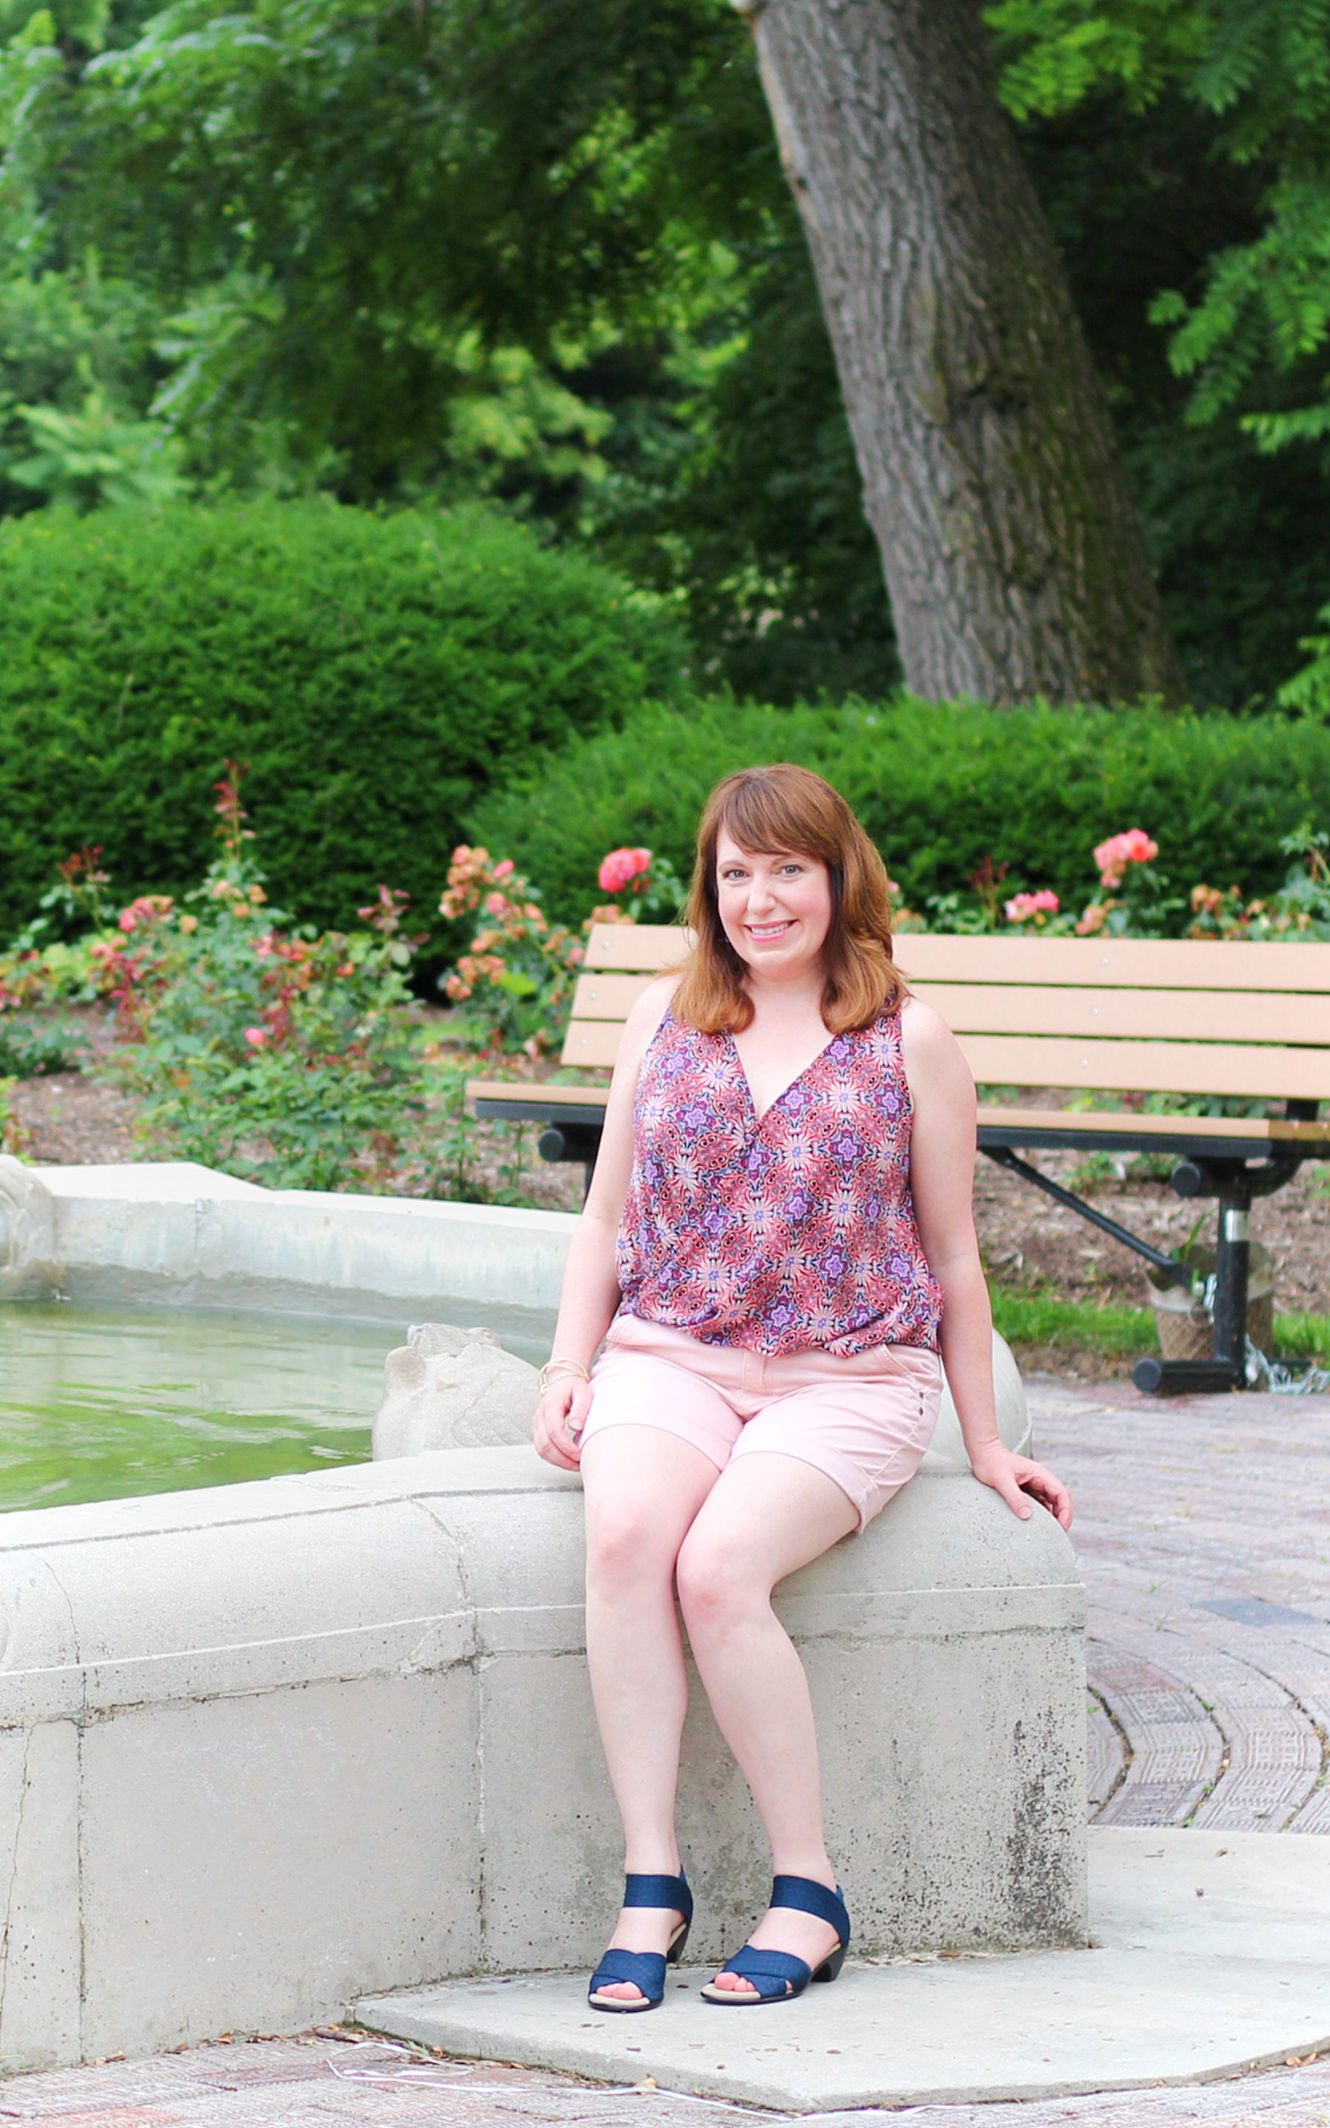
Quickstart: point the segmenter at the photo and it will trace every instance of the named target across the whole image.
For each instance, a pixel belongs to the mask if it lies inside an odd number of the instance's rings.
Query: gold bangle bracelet
[[[590,1382],[590,1373],[583,1364],[573,1359],[554,1357],[539,1370],[539,1388],[542,1395],[548,1390],[550,1376],[556,1372],[571,1372],[586,1382]]]

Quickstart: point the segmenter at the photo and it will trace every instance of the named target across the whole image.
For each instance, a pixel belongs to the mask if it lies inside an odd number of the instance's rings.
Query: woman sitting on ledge
[[[588,1532],[587,1645],[596,1716],[625,1836],[627,1888],[611,1948],[591,1981],[591,2006],[622,2015],[656,2007],[687,1934],[693,1906],[676,1844],[675,1804],[686,1682],[675,1590],[700,1678],[770,1837],[775,1878],[770,1906],[746,1945],[702,1992],[707,2002],[738,2007],[786,1999],[840,1972],[851,1928],[824,1837],[816,1740],[805,1671],[770,1602],[775,1585],[872,1519],[917,1470],[937,1421],[943,1358],[974,1473],[1027,1518],[1031,1495],[1069,1526],[1071,1501],[1055,1476],[1000,1441],[993,1402],[990,1307],[972,1223],[975,1091],[957,1044],[937,1012],[910,996],[892,961],[887,873],[840,794],[807,770],[781,764],[726,777],[704,809],[688,913],[698,944],[682,972],[652,983],[629,1014],[588,1202],[571,1245],[555,1342],[533,1428],[543,1458],[583,1474]]]

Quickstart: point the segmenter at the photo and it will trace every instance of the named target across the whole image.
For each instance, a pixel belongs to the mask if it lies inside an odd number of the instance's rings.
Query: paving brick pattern
[[[783,2116],[638,2086],[601,2087],[572,2078],[504,2065],[433,2059],[403,2047],[348,2035],[344,2041],[302,2037],[200,2047],[151,2061],[106,2063],[81,2069],[15,2077],[0,2083],[0,2122],[44,2124],[44,2128],[339,2128],[511,2128],[522,2121],[584,2125],[589,2128],[772,2128]],[[801,2116],[806,2128],[1101,2128],[1182,2128],[1193,2121],[1214,2128],[1323,2128],[1330,2119],[1330,2058],[1219,2083],[1043,2101],[973,2105],[929,2105],[892,2112],[871,2109]]]
[[[1070,1483],[1078,1503],[1076,1539],[1090,1593],[1090,1811],[1101,1823],[1330,1832],[1330,1399],[1256,1395],[1154,1402],[1129,1389],[1037,1380],[1029,1385],[1038,1452]],[[432,2060],[401,2046],[325,2033],[200,2047],[148,2061],[111,2063],[0,2080],[0,2120],[70,2128],[507,2128],[522,2121],[650,2128],[770,2128],[776,2115],[644,2088],[587,2086],[576,2079],[494,2064]],[[813,2128],[1182,2128],[1329,2128],[1330,2056],[1220,2083],[1073,2098],[804,2116]]]
[[[1091,1388],[1038,1378],[1028,1384],[1038,1453],[1063,1475],[1078,1503],[1075,1537],[1089,1592],[1091,1815],[1100,1823],[1330,1833],[1330,1398],[1259,1394],[1164,1400],[1141,1397],[1128,1385]]]

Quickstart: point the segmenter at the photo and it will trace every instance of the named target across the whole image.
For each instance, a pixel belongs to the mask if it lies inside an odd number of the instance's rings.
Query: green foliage
[[[11,456],[5,466],[6,479],[32,491],[43,500],[86,511],[104,504],[166,501],[181,492],[182,483],[178,470],[178,448],[160,422],[127,420],[115,413],[104,392],[90,382],[81,406],[71,413],[52,406],[18,405],[14,411],[29,431],[29,452]]]
[[[0,355],[0,511],[70,490],[66,477],[28,490],[4,468],[40,457],[20,407],[59,429],[100,419],[117,426],[112,477],[159,464],[163,430],[198,493],[331,493],[366,504],[485,495],[592,543],[619,569],[678,604],[706,678],[779,703],[894,684],[893,635],[816,292],[743,27],[718,0],[590,0],[576,9],[533,0],[397,0],[377,11],[348,0],[183,0],[151,16],[143,0],[66,0],[47,14],[16,0],[0,13],[0,129],[7,133],[0,220],[18,278],[0,284],[0,343],[8,312],[69,302],[85,311],[37,387]],[[1200,703],[1263,703],[1292,671],[1330,580],[1330,462],[1326,428],[1328,1],[988,0],[1001,81],[1115,409],[1166,606]],[[1175,374],[1150,309],[1162,290],[1175,325]]]
[[[69,850],[96,843],[120,893],[181,891],[197,878],[208,843],[206,792],[227,757],[247,764],[274,894],[318,925],[342,924],[382,879],[407,890],[426,926],[436,906],[463,809],[539,747],[622,716],[647,692],[675,685],[682,660],[677,630],[655,603],[588,559],[546,550],[516,524],[468,513],[373,515],[321,503],[253,503],[209,509],[185,505],[75,517],[35,515],[0,526],[0,936],[24,921]]]
[[[402,895],[385,888],[358,912],[364,928],[348,933],[293,929],[282,911],[271,905],[251,853],[235,765],[228,762],[228,778],[217,786],[222,851],[183,905],[160,893],[136,897],[120,914],[116,933],[95,943],[116,1000],[119,1041],[102,1070],[140,1098],[139,1130],[148,1144],[277,1187],[437,1193],[440,1181],[465,1194],[465,1141],[475,1137],[462,1112],[462,1067],[426,1045],[405,981],[415,942],[402,934]]]
[[[0,281],[0,513],[19,513],[45,501],[69,502],[81,510],[107,501],[160,499],[174,490],[178,448],[162,423],[143,418],[137,410],[149,401],[159,371],[150,345],[155,315],[143,292],[101,276],[94,256],[68,272],[11,273]]]
[[[1282,707],[1307,713],[1330,720],[1330,633],[1314,635],[1300,639],[1299,648],[1309,657],[1306,666],[1278,690],[1277,699]],[[1330,604],[1321,608],[1318,618],[1330,625]]]
[[[878,546],[863,516],[860,481],[805,241],[789,202],[775,200],[772,233],[751,269],[733,274],[722,309],[695,327],[693,345],[677,338],[671,372],[678,384],[669,419],[628,418],[621,405],[602,447],[610,476],[588,501],[583,518],[598,546],[636,578],[680,600],[704,671],[762,699],[786,703],[818,693],[880,692],[900,677]]]
[[[246,10],[215,0],[177,0],[147,22],[138,41],[73,72],[53,53],[17,52],[8,67],[11,178],[45,200],[58,176],[64,242],[95,241],[121,270],[187,310],[183,403],[194,430],[215,426],[225,454],[245,423],[289,423],[291,447],[314,462],[331,447],[342,492],[362,499],[447,470],[456,436],[451,402],[474,396],[476,357],[511,347],[552,368],[568,366],[571,345],[595,334],[608,303],[653,331],[704,264],[674,211],[696,160],[667,129],[676,116],[723,132],[729,95],[724,70],[742,34],[704,0],[674,0],[645,12],[628,0],[555,14],[537,0],[454,0],[446,8],[400,4],[368,13],[356,0],[258,0]],[[539,407],[540,381],[527,374],[527,413],[544,437],[583,420],[574,408]],[[513,413],[512,378],[489,379]]]
[[[1018,115],[1061,113],[1111,89],[1140,109],[1176,90],[1216,120],[1216,146],[1232,166],[1258,175],[1261,226],[1247,241],[1216,246],[1200,289],[1173,286],[1154,304],[1155,321],[1173,327],[1172,360],[1180,374],[1195,377],[1191,417],[1202,424],[1241,401],[1254,388],[1268,403],[1245,411],[1245,424],[1264,450],[1330,435],[1330,366],[1325,361],[1330,325],[1330,0],[1216,0],[1207,8],[1179,8],[1169,0],[997,0],[985,10],[1005,57],[1004,94]],[[1270,404],[1276,379],[1299,376],[1301,405]]]
[[[7,1016],[0,1020],[0,1073],[15,1079],[24,1079],[66,1071],[71,1068],[77,1046],[77,1034],[67,1027]]]
[[[623,725],[526,764],[521,781],[472,808],[471,831],[492,850],[519,852],[556,918],[573,921],[583,913],[606,844],[640,841],[687,870],[701,802],[719,776],[759,760],[793,759],[827,776],[858,811],[912,908],[965,888],[987,863],[1007,865],[1003,893],[1053,888],[1067,908],[1081,909],[1093,887],[1092,848],[1109,836],[1139,825],[1161,845],[1152,873],[1157,891],[1181,903],[1172,914],[1180,932],[1191,915],[1184,901],[1196,881],[1240,882],[1248,894],[1270,893],[1281,884],[1287,860],[1278,844],[1319,808],[1330,785],[1330,729],[1273,715],[1240,719],[1165,714],[1146,706],[1128,710],[1022,708],[999,714],[973,705],[926,705],[900,694],[883,704],[773,710],[712,697],[682,709],[648,705]]]

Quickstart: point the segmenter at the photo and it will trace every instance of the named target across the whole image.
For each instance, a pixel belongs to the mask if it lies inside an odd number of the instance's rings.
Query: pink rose
[[[482,905],[484,912],[495,917],[503,917],[508,913],[509,905],[503,894],[496,891],[488,894],[484,899]]]
[[[623,847],[612,851],[603,859],[598,872],[598,882],[602,890],[612,893],[622,892],[633,880],[649,872],[652,852],[648,849]]]
[[[1128,864],[1149,862],[1158,855],[1158,845],[1138,827],[1109,838],[1095,848],[1093,852],[1094,861],[1100,872],[1102,884],[1110,889],[1119,885]]]
[[[253,1049],[260,1049],[268,1043],[269,1033],[267,1029],[257,1026],[252,1026],[244,1029],[244,1039]]]
[[[1019,923],[1038,918],[1042,913],[1057,914],[1060,905],[1058,896],[1051,890],[1039,890],[1032,893],[1019,893],[1005,903],[1005,915],[1010,923]]]
[[[493,877],[497,880],[504,880],[510,877],[515,869],[514,861],[510,859],[502,859],[493,868]]]

